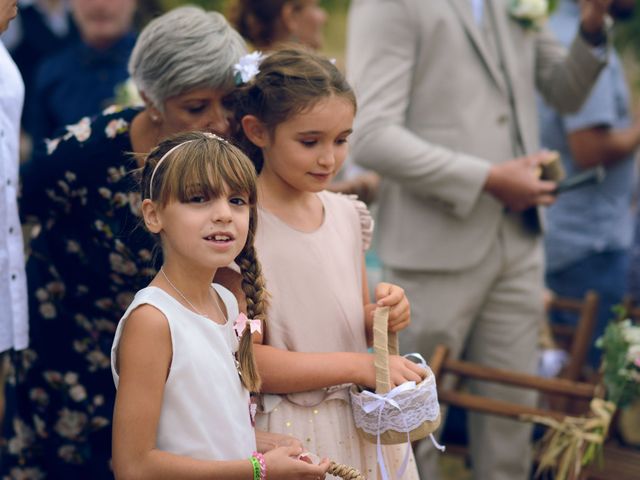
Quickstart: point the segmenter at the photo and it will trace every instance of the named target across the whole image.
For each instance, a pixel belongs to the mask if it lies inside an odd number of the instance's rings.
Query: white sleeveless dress
[[[157,448],[163,451],[204,460],[228,460],[249,458],[256,448],[255,433],[251,423],[249,408],[249,393],[241,384],[233,358],[239,344],[232,324],[239,313],[236,299],[230,291],[217,284],[212,284],[226,306],[227,322],[221,325],[190,310],[160,288],[148,287],[139,291],[118,324],[111,353],[111,362],[113,377],[117,389],[119,377],[116,359],[121,333],[127,318],[135,308],[145,304],[152,305],[163,313],[166,318],[170,329],[173,354],[170,371],[166,382],[157,434]]]
[[[366,352],[362,285],[363,253],[369,245],[373,229],[373,222],[366,206],[353,197],[320,191],[319,195],[324,207],[324,221],[314,232],[302,232],[293,228],[268,211],[260,208],[256,244],[267,287],[271,295],[265,333],[265,344],[286,350],[304,352]],[[263,395],[264,410],[256,416],[256,428],[296,436],[308,451],[357,468],[370,480],[378,478],[376,445],[362,440],[356,431],[347,386],[283,395]],[[407,451],[407,445],[392,445],[381,447],[390,479],[395,479]],[[409,448],[408,466],[402,478],[406,480],[419,479],[412,452]]]

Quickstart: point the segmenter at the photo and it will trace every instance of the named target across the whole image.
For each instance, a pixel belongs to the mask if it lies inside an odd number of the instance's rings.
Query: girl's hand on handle
[[[397,332],[403,330],[411,323],[410,312],[410,305],[403,289],[396,285],[384,282],[377,284],[375,291],[376,306],[382,307],[386,306],[390,307],[388,323],[388,330],[391,332]]]
[[[414,381],[417,383],[423,380],[426,376],[426,370],[419,365],[401,356],[395,355],[389,355],[389,362],[390,379],[393,388],[408,381]],[[368,357],[366,365],[362,372],[362,379],[355,383],[375,390],[376,386],[376,375],[374,361],[374,355],[367,353]]]
[[[421,382],[426,377],[427,371],[419,365],[403,357],[394,355],[389,355],[389,363],[390,379],[393,387],[398,386],[408,381],[414,381],[417,383]]]
[[[302,452],[302,448],[295,446],[287,446],[274,449],[265,454],[265,459],[267,474],[269,478],[288,480],[286,479],[301,479],[314,480],[323,479],[329,467],[330,461],[325,459],[318,465],[314,465],[297,458]]]

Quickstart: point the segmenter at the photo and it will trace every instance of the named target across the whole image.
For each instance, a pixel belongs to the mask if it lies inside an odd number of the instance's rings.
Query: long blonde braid
[[[253,205],[250,220],[249,232],[245,246],[240,255],[236,258],[236,262],[240,268],[242,279],[241,286],[246,298],[247,308],[247,317],[260,320],[264,329],[268,304],[268,296],[262,271],[254,246],[254,240],[257,223],[257,211]],[[242,376],[243,385],[251,392],[259,392],[261,383],[253,352],[253,341],[247,329],[241,339],[238,354]]]

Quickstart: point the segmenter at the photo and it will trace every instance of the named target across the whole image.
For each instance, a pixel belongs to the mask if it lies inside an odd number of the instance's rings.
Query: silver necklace
[[[210,318],[209,316],[200,312],[188,299],[171,281],[166,274],[162,266],[160,271],[166,280],[169,284],[182,298],[191,308],[197,314],[206,318]],[[227,319],[226,318],[221,308],[215,298],[214,299],[212,295],[212,300],[213,300],[218,310],[221,314],[223,320]],[[211,296],[211,291],[209,288],[209,292]]]

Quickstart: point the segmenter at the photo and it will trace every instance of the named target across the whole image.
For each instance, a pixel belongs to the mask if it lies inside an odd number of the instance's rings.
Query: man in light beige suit
[[[611,0],[582,0],[581,30],[568,52],[544,28],[527,28],[508,13],[512,0],[352,0],[348,26],[347,73],[357,94],[359,105],[351,153],[356,162],[379,173],[383,177],[377,227],[377,249],[383,262],[386,279],[404,287],[412,305],[412,324],[401,340],[403,351],[419,351],[428,357],[437,343],[447,343],[454,358],[463,354],[474,362],[528,372],[535,372],[537,329],[542,312],[542,257],[538,206],[552,203],[555,184],[537,179],[534,168],[548,155],[539,151],[535,88],[560,112],[579,109],[606,60],[607,46],[604,16]],[[473,414],[469,422],[474,478],[485,480],[514,480],[528,478],[530,462],[530,427],[513,421]],[[503,387],[475,384],[470,387],[481,394],[519,402],[535,403],[535,395]],[[416,453],[423,479],[438,479],[434,457],[424,441]]]

